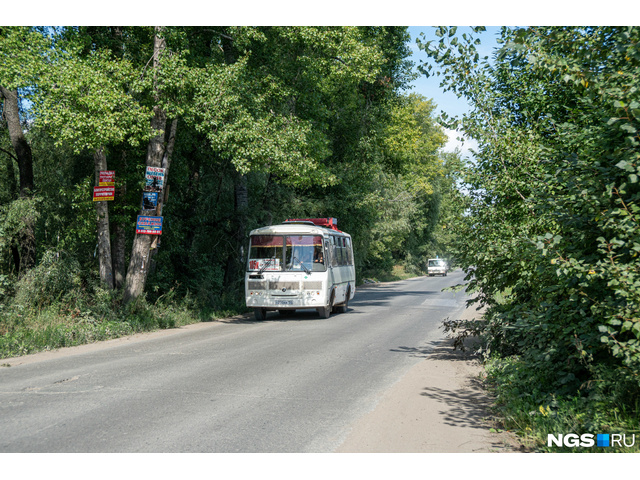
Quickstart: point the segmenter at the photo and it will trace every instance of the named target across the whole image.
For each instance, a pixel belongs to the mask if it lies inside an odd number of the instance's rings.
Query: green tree
[[[362,32],[357,28],[301,27],[280,27],[248,28],[228,27],[220,32],[222,58],[196,71],[195,92],[188,122],[201,134],[205,135],[216,157],[226,160],[235,170],[235,198],[233,209],[236,213],[233,237],[237,245],[228,253],[227,282],[238,283],[240,276],[236,274],[248,227],[260,225],[256,221],[260,217],[273,221],[272,203],[266,189],[322,189],[339,181],[331,166],[336,162],[335,143],[331,143],[330,125],[338,112],[345,109],[345,105],[338,106],[340,100],[346,98],[357,104],[361,96],[358,89],[362,82],[375,81],[383,60],[379,46],[363,40]],[[248,218],[249,207],[253,201],[268,210],[252,219]],[[259,184],[266,192],[246,190]]]
[[[239,292],[243,249],[248,229],[294,216],[338,216],[341,228],[354,234],[359,272],[366,268],[391,268],[392,263],[422,256],[438,217],[443,166],[437,150],[445,138],[431,117],[434,107],[427,99],[402,94],[412,78],[406,27],[209,27],[67,27],[52,29],[25,29],[28,48],[17,52],[18,42],[12,40],[10,78],[18,79],[30,101],[28,139],[37,149],[35,175],[44,193],[36,232],[44,247],[59,255],[77,256],[82,269],[99,271],[104,286],[111,286],[107,267],[113,263],[114,286],[120,287],[125,263],[129,263],[128,301],[146,292],[158,296],[176,287],[183,294],[195,292],[204,305],[222,305],[222,298]],[[171,157],[171,195],[164,194],[161,207],[166,227],[160,242],[133,233],[145,165],[167,165]],[[90,193],[97,169],[115,169],[118,191],[115,202],[91,202]],[[3,166],[8,172],[15,162],[4,155]],[[98,249],[92,238],[98,225]],[[98,224],[91,209],[105,207],[97,212]]]
[[[70,144],[76,154],[86,151],[93,152],[95,171],[95,183],[97,187],[99,171],[107,169],[107,148],[126,142],[136,145],[150,137],[151,131],[149,124],[150,111],[139,103],[136,97],[136,89],[131,79],[135,78],[134,67],[131,62],[123,58],[115,58],[110,50],[96,49],[84,54],[77,35],[71,35],[72,29],[67,29],[56,35],[57,48],[53,52],[41,53],[37,91],[32,95],[34,116],[39,127],[55,136],[57,145]],[[95,202],[97,221],[98,253],[100,277],[103,285],[110,289],[114,287],[113,267],[108,202]]]
[[[5,208],[6,221],[3,229],[12,251],[15,267],[18,274],[34,266],[36,261],[36,249],[35,224],[37,216],[33,167],[33,159],[31,147],[24,135],[25,123],[20,114],[20,95],[19,90],[29,86],[38,73],[37,55],[46,49],[47,42],[37,30],[27,27],[0,27],[0,100],[2,100],[2,126],[6,128],[13,152],[3,148],[2,153],[8,157],[6,161],[9,191],[13,201],[15,196],[13,160],[17,161],[19,177],[19,191],[20,201],[16,204],[8,204]],[[20,219],[18,223],[11,222],[11,218]]]
[[[442,85],[471,101],[473,112],[450,123],[478,141],[476,161],[465,174],[472,195],[469,212],[460,228],[458,255],[469,272],[470,285],[479,289],[481,302],[489,306],[486,329],[487,347],[497,354],[519,354],[527,366],[527,383],[540,402],[550,393],[574,395],[599,392],[628,401],[640,391],[640,338],[639,235],[638,144],[639,108],[638,77],[640,29],[634,27],[535,27],[516,29],[502,28],[501,46],[492,61],[480,58],[475,49],[477,41],[469,35],[456,36],[455,29],[438,28],[439,42],[421,44],[443,76]],[[432,73],[433,64],[424,64],[423,72]],[[496,300],[507,291],[507,300]]]

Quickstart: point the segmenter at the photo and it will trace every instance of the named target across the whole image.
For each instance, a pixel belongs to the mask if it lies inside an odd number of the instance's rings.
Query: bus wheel
[[[334,286],[331,291],[329,303],[327,306],[318,308],[317,310],[321,318],[328,318],[330,317],[335,299],[335,286]]]
[[[339,313],[346,313],[348,310],[348,305],[350,294],[350,289],[348,289],[346,294],[345,301],[343,304],[336,306],[336,311]]]
[[[266,319],[266,309],[264,308],[255,308],[254,311],[254,315],[256,320],[258,321],[262,321]]]

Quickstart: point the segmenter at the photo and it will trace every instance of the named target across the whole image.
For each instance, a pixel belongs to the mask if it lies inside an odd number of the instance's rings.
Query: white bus
[[[278,310],[282,314],[293,313],[297,309],[315,308],[322,318],[328,318],[334,308],[340,312],[347,312],[348,303],[354,296],[356,288],[355,281],[355,269],[351,236],[337,229],[337,221],[333,218],[315,219],[290,219],[279,225],[268,226],[251,231],[247,268],[245,278],[246,306],[253,309],[256,320],[264,320],[268,311]]]

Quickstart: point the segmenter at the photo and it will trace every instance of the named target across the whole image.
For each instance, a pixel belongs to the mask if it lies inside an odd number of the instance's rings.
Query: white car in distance
[[[438,275],[447,276],[447,265],[445,260],[436,258],[437,259],[429,259],[427,263],[427,273],[429,276]]]

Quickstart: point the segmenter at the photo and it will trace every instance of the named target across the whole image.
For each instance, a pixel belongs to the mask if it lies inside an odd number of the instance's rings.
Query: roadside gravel
[[[468,353],[453,350],[451,339],[443,340],[422,362],[415,366],[384,394],[375,408],[355,423],[345,442],[335,451],[345,453],[464,453],[519,452],[519,441],[509,432],[491,431],[490,412],[491,398],[482,387],[481,379],[483,372],[483,366]],[[462,314],[461,318],[471,319],[479,315],[472,306]]]

